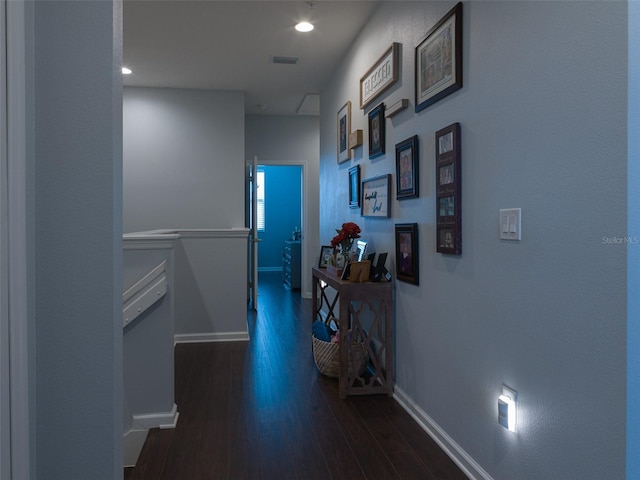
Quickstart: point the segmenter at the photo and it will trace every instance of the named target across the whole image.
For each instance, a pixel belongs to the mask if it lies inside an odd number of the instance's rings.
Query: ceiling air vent
[[[287,64],[294,65],[298,63],[299,59],[299,57],[279,56],[272,56],[271,61],[275,64]]]

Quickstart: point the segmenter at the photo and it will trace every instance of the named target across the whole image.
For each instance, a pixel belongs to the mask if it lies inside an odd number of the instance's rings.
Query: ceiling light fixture
[[[123,75],[127,75],[132,74],[132,70],[126,67],[122,67],[122,73]]]
[[[304,33],[312,31],[314,29],[314,25],[311,23],[307,21],[302,21],[295,25],[295,29],[299,32],[303,32]],[[310,1],[306,3],[309,7],[310,11],[314,11],[313,10],[315,3],[311,1]]]

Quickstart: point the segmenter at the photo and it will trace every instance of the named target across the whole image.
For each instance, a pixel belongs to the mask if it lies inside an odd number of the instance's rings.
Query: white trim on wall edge
[[[180,343],[196,343],[217,342],[240,341],[249,341],[250,337],[248,331],[242,332],[232,332],[210,333],[182,334],[174,334],[174,345]]]
[[[177,405],[174,403],[171,411],[155,413],[132,415],[132,429],[135,430],[143,429],[147,430],[152,428],[171,429],[175,428],[177,424],[179,416],[179,412],[177,410]]]
[[[132,429],[125,433],[123,437],[123,467],[134,467],[136,464],[140,453],[144,445],[148,432],[147,430],[134,430]]]
[[[393,397],[400,405],[426,432],[445,452],[471,480],[493,480],[491,476],[470,456],[432,419],[401,389],[395,385]]]

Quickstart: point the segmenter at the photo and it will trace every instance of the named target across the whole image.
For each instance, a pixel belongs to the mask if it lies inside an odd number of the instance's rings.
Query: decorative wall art
[[[415,49],[415,113],[422,110],[462,87],[462,3],[460,2],[441,19],[435,26],[430,29],[425,38]]]
[[[399,80],[399,57],[400,43],[393,43],[376,62],[365,74],[360,80],[360,108],[362,109],[395,83]]]
[[[383,175],[362,181],[362,192],[361,215],[373,217],[390,217],[390,192],[391,174]]]
[[[400,200],[417,197],[419,196],[418,155],[418,135],[414,136],[396,144],[396,198]]]
[[[385,128],[384,103],[382,103],[370,111],[368,115],[369,143],[369,158],[372,159],[380,156],[385,153],[385,141],[386,135]]]
[[[404,224],[395,224],[395,231],[396,259],[396,276],[399,280],[418,285],[419,283],[419,266],[418,259],[419,255],[418,238],[418,230],[417,223],[408,223]]]
[[[349,208],[360,208],[360,167],[361,166],[357,165],[349,169]]]
[[[455,123],[436,132],[436,205],[436,210],[437,252],[460,255],[462,251],[461,224],[461,164],[460,141],[460,123]]]
[[[337,116],[337,163],[340,164],[351,159],[351,150],[349,147],[349,137],[351,129],[351,102],[347,101],[345,105],[338,111]]]

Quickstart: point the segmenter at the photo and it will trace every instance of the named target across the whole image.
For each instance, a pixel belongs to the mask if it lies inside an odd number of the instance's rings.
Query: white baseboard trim
[[[396,386],[394,388],[394,398],[432,438],[471,480],[493,480],[491,476],[470,456],[432,419],[401,389]]]
[[[147,436],[148,430],[130,430],[123,435],[123,467],[134,467],[136,464],[140,453],[142,449]]]
[[[138,430],[142,429],[147,430],[153,428],[168,429],[175,428],[177,424],[179,416],[179,412],[177,410],[177,406],[174,402],[171,412],[165,412],[146,414],[133,415],[132,418],[133,423],[132,430]]]
[[[250,337],[248,331],[242,332],[233,332],[211,333],[183,334],[178,334],[174,335],[174,345],[180,343],[191,343],[214,342],[243,341],[249,341]]]

